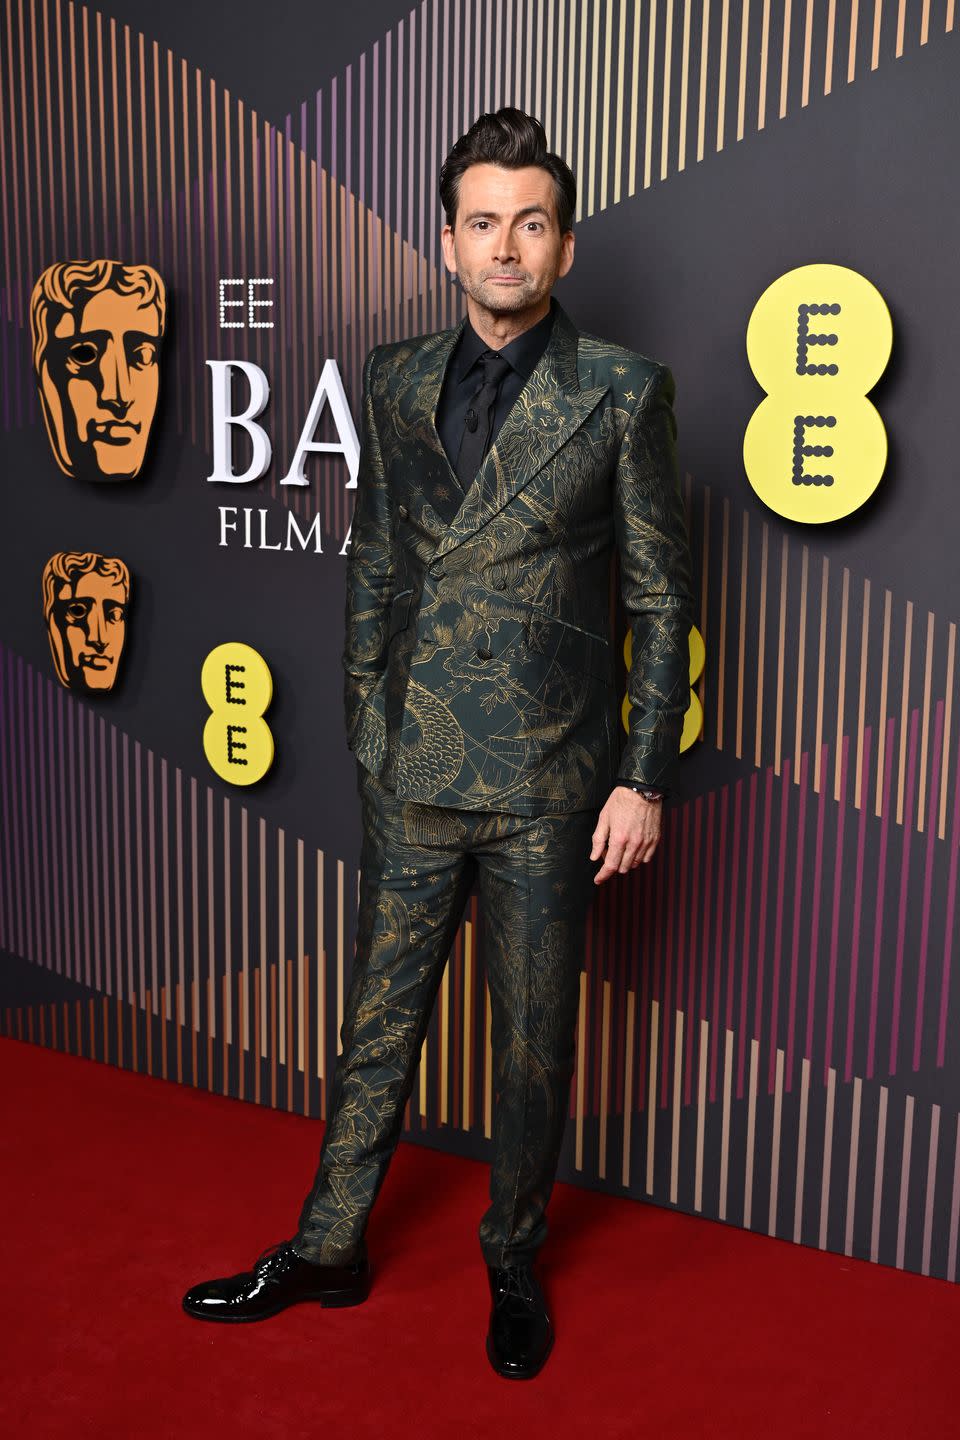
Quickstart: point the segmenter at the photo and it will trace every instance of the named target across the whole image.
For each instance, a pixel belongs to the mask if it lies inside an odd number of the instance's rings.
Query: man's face
[[[67,675],[69,688],[102,691],[110,690],[115,682],[118,664],[125,640],[126,590],[121,583],[94,572],[87,572],[72,585],[65,581],[59,582],[58,594],[49,619],[51,646],[62,661],[61,670]]]
[[[125,479],[134,477],[141,468],[157,403],[158,387],[159,314],[155,305],[142,306],[139,297],[107,289],[91,297],[80,310],[64,313],[49,340],[41,376],[45,399],[60,442],[58,459],[68,473],[92,479]]]
[[[455,230],[445,224],[440,238],[448,271],[457,275],[470,300],[491,316],[519,315],[531,311],[545,313],[553,285],[573,265],[574,232],[559,233],[553,177],[539,165],[513,169],[485,163],[472,165],[461,176]]]

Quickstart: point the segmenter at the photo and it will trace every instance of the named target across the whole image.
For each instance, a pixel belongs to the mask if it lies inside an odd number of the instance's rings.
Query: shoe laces
[[[254,1271],[267,1278],[271,1278],[270,1272],[288,1258],[293,1239],[287,1238],[267,1247],[258,1257],[253,1267]]]
[[[499,1293],[504,1297],[513,1295],[528,1305],[536,1303],[536,1297],[533,1291],[530,1273],[526,1266],[510,1266],[501,1268],[501,1277],[498,1282]]]

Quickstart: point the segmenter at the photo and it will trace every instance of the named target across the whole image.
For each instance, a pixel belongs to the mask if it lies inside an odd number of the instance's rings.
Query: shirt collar
[[[544,317],[503,347],[497,352],[525,379],[529,378],[548,343],[556,313],[556,301],[551,295],[550,308]],[[457,383],[465,380],[479,356],[490,348],[475,330],[467,316],[455,359]]]

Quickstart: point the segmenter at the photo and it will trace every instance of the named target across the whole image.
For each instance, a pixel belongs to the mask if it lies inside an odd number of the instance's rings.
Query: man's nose
[[[106,346],[100,367],[101,375],[101,401],[119,408],[126,409],[132,402],[129,373],[123,348],[112,341]]]

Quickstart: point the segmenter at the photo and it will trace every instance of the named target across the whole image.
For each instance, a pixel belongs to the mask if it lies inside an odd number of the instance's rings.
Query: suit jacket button
[[[409,513],[408,508],[405,504],[401,503],[397,507],[400,518],[404,519],[408,518]]]

